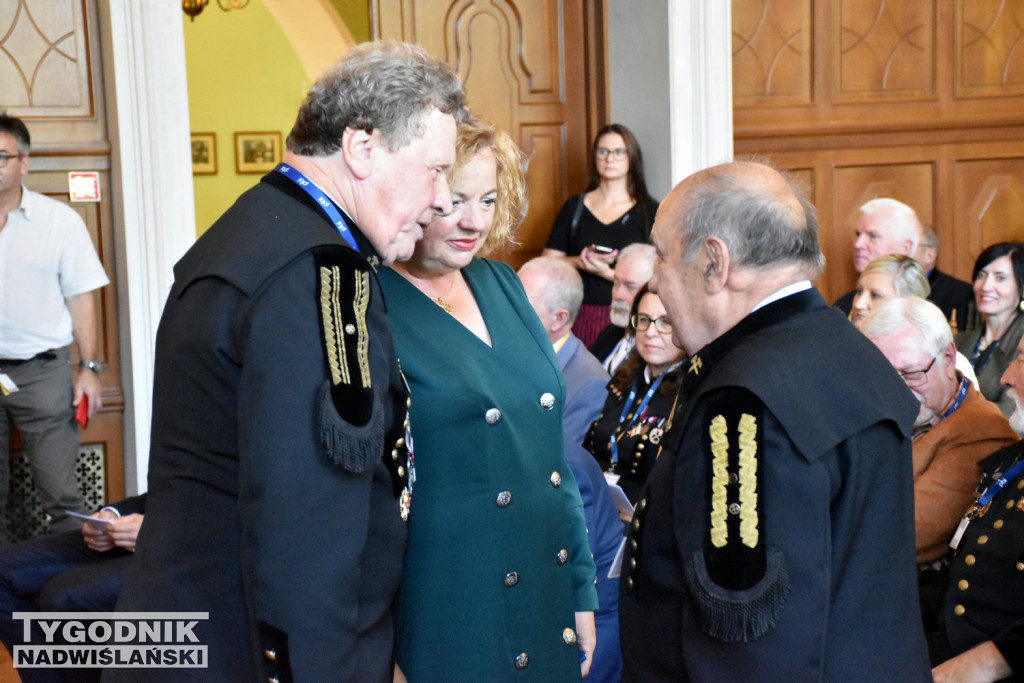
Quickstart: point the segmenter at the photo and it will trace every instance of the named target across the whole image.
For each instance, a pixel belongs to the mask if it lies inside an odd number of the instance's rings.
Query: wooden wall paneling
[[[1016,95],[1024,95],[1024,52],[1019,49],[1021,41],[1024,37],[1024,3],[1001,0],[972,0],[957,2],[955,16],[955,43],[953,52],[956,66],[953,82],[956,96],[964,98]]]
[[[935,55],[936,11],[935,0],[881,0],[867,4],[861,0],[840,0],[833,5],[839,9],[833,19],[832,64],[834,70],[832,96],[834,102],[843,103],[901,99],[925,99],[934,97],[935,86],[933,77]]]
[[[586,32],[603,25],[601,7],[585,9],[583,0],[417,0],[414,4],[403,0],[372,0],[371,11],[379,37],[411,41],[452,65],[466,84],[470,108],[510,133],[529,157],[530,211],[517,236],[519,244],[497,256],[517,265],[541,251],[555,215],[566,198],[581,190],[586,180],[591,132],[587,102],[597,102],[603,93],[594,93],[592,65],[604,58],[603,39]]]
[[[806,105],[812,103],[813,55],[813,4],[807,0],[733,0],[732,50],[733,62],[733,94],[735,106],[740,107]]]
[[[108,196],[110,190],[109,158],[54,158],[32,158],[32,169],[25,184],[35,191],[68,205],[83,218],[111,284],[101,289],[98,295],[99,330],[97,344],[97,355],[107,366],[99,373],[103,384],[103,407],[81,434],[81,444],[102,444],[106,453],[105,472],[105,487],[112,501],[124,495],[123,434],[122,425],[125,401],[120,382],[120,351],[118,331],[116,278],[111,205],[107,196],[103,202],[70,203],[68,191],[68,170],[97,170],[100,174],[101,191]],[[72,353],[72,368],[77,369],[78,356]]]
[[[953,162],[954,194],[953,203],[958,209],[954,216],[954,233],[958,238],[956,267],[963,277],[969,276],[975,259],[982,249],[996,242],[1024,240],[1024,143],[1017,143],[1016,158],[1006,158],[1006,147],[1000,144],[999,149],[979,147],[962,151]]]

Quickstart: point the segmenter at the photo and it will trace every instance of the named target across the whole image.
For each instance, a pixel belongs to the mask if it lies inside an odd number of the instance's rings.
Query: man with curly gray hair
[[[393,613],[401,575],[412,486],[406,386],[398,366],[377,275],[378,267],[409,257],[434,211],[452,211],[446,172],[454,162],[456,125],[466,118],[462,86],[453,70],[412,45],[372,42],[352,49],[314,85],[299,111],[282,163],[236,201],[175,267],[176,280],[162,317],[157,341],[147,519],[137,545],[137,559],[118,604],[119,611],[209,613],[193,632],[209,651],[206,669],[147,669],[147,681],[167,676],[205,680],[314,680],[391,681],[393,673]]]

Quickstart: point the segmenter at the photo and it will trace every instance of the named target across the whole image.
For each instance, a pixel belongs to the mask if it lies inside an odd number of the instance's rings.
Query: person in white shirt
[[[69,510],[86,514],[84,498],[74,474],[80,441],[74,413],[84,400],[89,418],[102,406],[101,391],[96,290],[110,283],[84,222],[74,210],[53,199],[27,189],[22,183],[30,164],[30,134],[21,120],[0,112],[0,473],[9,472],[10,423],[16,425],[21,435],[33,477],[54,532],[77,530],[81,523],[65,513]],[[8,490],[7,474],[0,476],[0,546],[9,543],[6,510]],[[78,348],[79,367],[71,368],[69,362],[72,343]]]

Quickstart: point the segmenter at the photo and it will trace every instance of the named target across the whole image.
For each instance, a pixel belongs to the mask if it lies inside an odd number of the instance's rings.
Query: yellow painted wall
[[[212,1],[194,21],[183,15],[185,39],[191,129],[195,132],[212,132],[216,134],[217,174],[194,176],[197,233],[201,234],[247,189],[259,181],[261,174],[236,174],[235,167],[234,133],[249,131],[279,131],[284,141],[293,123],[297,109],[311,84],[288,40],[261,0],[252,0],[245,9],[223,12]]]

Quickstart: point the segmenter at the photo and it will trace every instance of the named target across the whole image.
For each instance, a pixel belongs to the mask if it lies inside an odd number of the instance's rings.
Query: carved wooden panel
[[[954,225],[956,234],[966,237],[959,246],[958,266],[961,272],[969,275],[974,261],[983,248],[996,242],[1024,240],[1024,158],[1006,159],[959,159],[954,165],[955,188],[954,205],[961,209],[955,214]],[[1024,150],[1018,150],[1018,154],[1024,157]]]
[[[832,59],[836,70],[833,85],[834,100],[852,102],[869,98],[902,99],[931,97],[934,93],[934,74],[936,17],[935,0],[877,0],[871,3],[860,0],[840,0],[833,24],[837,36],[834,42]]]
[[[500,256],[515,265],[538,253],[545,243],[555,214],[568,196],[581,190],[586,179],[591,127],[588,117],[588,59],[592,57],[584,33],[592,11],[579,0],[372,0],[371,10],[378,37],[414,42],[453,66],[466,85],[470,109],[509,132],[529,157],[530,211],[517,236],[519,244]]]
[[[873,196],[892,196],[912,206],[940,237],[939,268],[968,280],[973,262],[980,249],[998,240],[1024,238],[1024,136],[1024,0],[836,0],[812,3],[812,101],[803,105],[787,104],[780,98],[737,98],[734,106],[735,154],[766,154],[781,167],[811,174],[827,265],[819,286],[830,300],[852,289],[857,277],[852,266],[853,218],[859,205]],[[786,25],[796,10],[773,1],[732,0],[734,35],[749,35],[751,26]],[[734,74],[734,83],[746,83],[750,74]],[[752,68],[737,60],[733,69]]]
[[[956,42],[955,46],[957,95],[966,97],[1017,94],[1024,94],[1024,51],[1020,48],[1024,39],[1024,3],[1001,0],[971,0],[967,2],[958,2],[956,8]]]
[[[84,0],[4,0],[0,5],[0,106],[14,116],[90,116],[93,112],[93,96],[91,85]]]
[[[813,4],[811,0],[733,0],[732,50],[733,66],[733,91],[735,107],[810,103],[812,99],[812,68]]]

